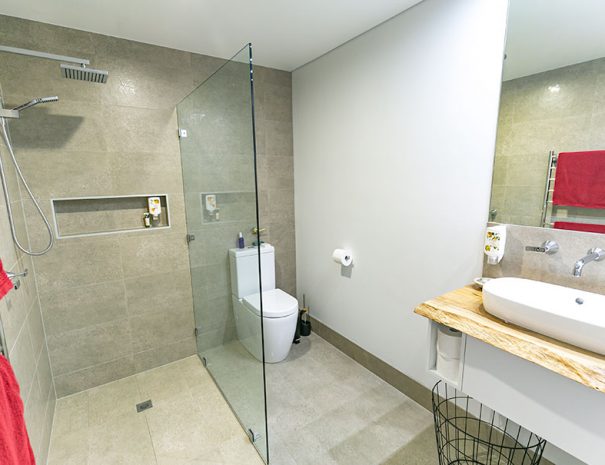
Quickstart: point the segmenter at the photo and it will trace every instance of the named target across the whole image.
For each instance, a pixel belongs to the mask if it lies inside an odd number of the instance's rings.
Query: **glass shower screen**
[[[244,253],[258,263],[260,249],[252,244],[256,238],[251,231],[259,227],[256,182],[256,152],[254,134],[253,92],[251,48],[248,44],[206,80],[177,106],[191,273],[198,352],[232,409],[264,460],[268,461],[264,364],[263,362],[262,317],[251,318],[243,307],[237,286],[232,286],[231,269],[235,262],[235,250],[237,246],[239,233],[243,233],[247,248]],[[260,266],[252,266],[240,277],[248,283],[246,294],[260,293]],[[256,358],[240,341],[244,339],[248,348],[254,345],[258,350]],[[248,317],[243,324],[242,317]],[[242,326],[246,326],[245,336]]]

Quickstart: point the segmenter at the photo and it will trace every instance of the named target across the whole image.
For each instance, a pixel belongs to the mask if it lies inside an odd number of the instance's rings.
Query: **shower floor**
[[[262,461],[197,356],[193,356],[183,360],[58,400],[52,434],[48,465],[262,465]],[[138,414],[135,405],[151,399],[153,407]]]

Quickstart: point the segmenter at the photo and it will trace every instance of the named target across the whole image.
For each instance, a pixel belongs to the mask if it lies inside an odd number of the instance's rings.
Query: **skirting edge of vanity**
[[[475,285],[470,285],[429,300],[416,307],[415,313],[441,324],[458,330],[474,338],[514,355],[522,358],[598,391],[605,392],[605,356],[590,352],[506,322],[495,317],[485,311],[482,300],[482,292]]]

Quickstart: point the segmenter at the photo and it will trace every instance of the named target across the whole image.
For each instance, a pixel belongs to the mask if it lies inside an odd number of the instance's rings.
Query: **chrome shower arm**
[[[0,108],[0,118],[4,118],[17,119],[21,116],[20,115],[19,111],[11,109],[6,109]]]
[[[0,46],[0,52],[4,52],[18,54],[28,56],[53,60],[78,64],[83,65],[90,65],[90,60],[74,57],[60,55],[37,51],[1,45]]]

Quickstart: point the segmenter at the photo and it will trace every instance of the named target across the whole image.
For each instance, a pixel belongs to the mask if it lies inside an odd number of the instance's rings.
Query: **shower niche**
[[[168,195],[162,194],[68,198],[52,199],[52,212],[54,220],[56,237],[60,239],[126,232],[147,231],[170,227],[170,212]],[[149,199],[156,199],[154,212],[160,213],[154,216],[150,214]]]

